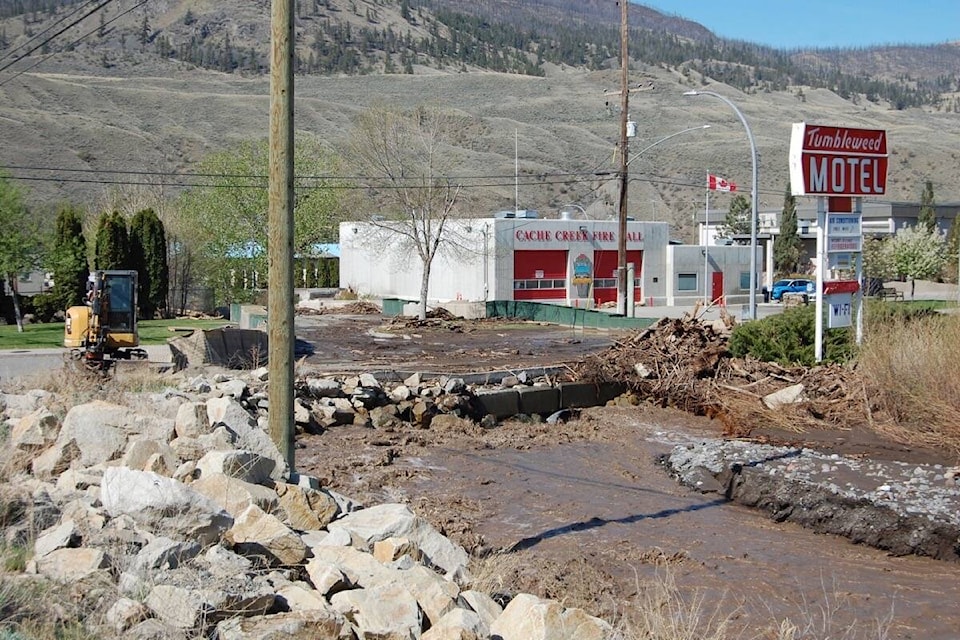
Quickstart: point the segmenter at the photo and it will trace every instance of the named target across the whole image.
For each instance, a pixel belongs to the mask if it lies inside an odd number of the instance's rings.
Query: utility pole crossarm
[[[651,80],[645,84],[630,88],[629,87],[626,92],[630,94],[654,90],[655,88]],[[605,91],[604,96],[619,96],[623,94],[623,89],[612,91]]]

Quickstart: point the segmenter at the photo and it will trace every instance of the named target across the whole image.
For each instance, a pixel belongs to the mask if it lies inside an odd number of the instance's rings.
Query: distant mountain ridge
[[[515,206],[549,212],[574,203],[599,219],[613,216],[619,199],[615,177],[619,127],[619,100],[609,97],[619,86],[619,14],[614,0],[297,0],[296,128],[317,137],[335,153],[346,147],[356,116],[378,101],[398,109],[430,103],[465,116],[470,125],[457,142],[461,162],[456,175],[501,177],[469,192],[471,211],[494,211]],[[70,12],[91,5],[79,0],[0,0],[0,69],[0,124],[0,168],[29,188],[32,201],[49,207],[64,199],[104,211],[111,190],[149,190],[169,198],[188,185],[197,162],[240,141],[261,140],[267,135],[269,107],[268,54],[270,0],[149,0],[96,0],[106,8],[47,43],[42,35],[63,27]],[[711,89],[734,100],[751,124],[760,161],[760,207],[769,210],[780,207],[788,179],[787,160],[790,124],[801,121],[888,130],[891,149],[887,201],[917,201],[925,181],[932,180],[938,203],[960,202],[960,144],[957,45],[853,50],[778,51],[752,44],[719,39],[700,25],[631,4],[631,81],[651,82],[655,89],[631,96],[630,107],[639,132],[630,149],[646,151],[631,162],[630,214],[641,220],[669,220],[679,236],[688,237],[695,212],[703,210],[703,179],[707,170],[744,186],[750,183],[750,160],[742,125],[731,111],[715,101],[682,97],[690,89]],[[16,63],[25,45],[38,51]],[[711,206],[726,206],[721,195]]]
[[[338,74],[464,72],[472,69],[543,76],[545,62],[594,70],[618,66],[620,17],[617,4],[608,0],[296,0],[297,69],[300,74]],[[844,97],[887,102],[896,109],[921,106],[960,111],[960,45],[892,46],[858,49],[783,51],[755,44],[721,39],[700,24],[637,4],[630,5],[631,58],[753,92],[803,87],[826,88]],[[225,72],[259,75],[268,73],[270,0],[223,0],[212,4],[183,0],[155,0],[132,11],[118,2],[104,2],[105,8],[76,28],[91,34],[76,43],[69,41],[70,33],[42,47],[41,53],[61,52],[44,67],[109,75],[172,62]],[[6,0],[0,3],[0,55],[9,56],[15,47],[24,46],[69,14],[90,5],[76,0]]]

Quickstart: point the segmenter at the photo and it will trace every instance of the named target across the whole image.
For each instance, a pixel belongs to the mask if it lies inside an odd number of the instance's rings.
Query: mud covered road
[[[838,536],[818,534],[794,524],[775,522],[764,513],[730,503],[721,495],[699,493],[678,484],[661,462],[674,446],[720,437],[720,426],[709,420],[674,411],[645,406],[590,409],[563,425],[510,420],[488,430],[464,421],[436,422],[430,429],[341,427],[298,439],[298,468],[327,480],[332,487],[371,503],[405,501],[452,537],[481,556],[497,550],[516,562],[505,586],[573,602],[608,617],[616,617],[626,602],[656,574],[670,573],[687,598],[703,597],[703,616],[735,614],[734,626],[748,637],[773,638],[786,619],[808,638],[948,640],[960,637],[960,565],[916,556],[896,557]],[[554,365],[617,340],[617,334],[587,334],[557,327],[498,327],[494,324],[460,333],[446,327],[384,330],[379,319],[317,321],[297,334],[315,345],[318,353],[333,343],[353,355],[346,360],[302,364],[317,370],[419,369],[460,371]],[[944,453],[914,449],[867,433],[826,431],[809,434],[808,446],[858,458],[951,463]],[[805,434],[790,434],[794,444],[803,444]]]

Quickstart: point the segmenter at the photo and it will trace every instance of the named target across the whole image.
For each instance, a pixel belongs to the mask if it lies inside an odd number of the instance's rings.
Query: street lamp
[[[701,126],[687,128],[668,135],[650,144],[635,154],[627,161],[627,165],[648,150],[664,142],[682,134],[694,131],[711,128],[710,124],[700,125]]]
[[[711,91],[689,90],[682,95],[687,96],[695,96],[704,95],[713,97],[722,101],[732,108],[745,128],[749,140],[752,162],[752,191],[751,242],[750,271],[749,318],[754,321],[757,317],[757,302],[756,298],[757,284],[757,266],[756,261],[757,239],[758,209],[758,167],[756,147],[753,135],[745,117],[732,101],[718,93]]]
[[[583,215],[583,219],[590,219],[584,207],[574,203],[569,203],[560,208],[562,210],[571,207],[578,209]]]

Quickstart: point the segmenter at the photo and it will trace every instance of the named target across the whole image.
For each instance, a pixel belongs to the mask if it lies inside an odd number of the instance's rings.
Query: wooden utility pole
[[[628,25],[628,8],[629,0],[619,0],[621,7],[621,112],[620,135],[620,166],[619,173],[620,183],[617,279],[618,283],[617,310],[618,314],[625,315],[628,307],[627,302],[628,291],[633,290],[627,286],[627,241],[628,147],[629,92],[628,81],[629,62],[628,47],[629,36]]]
[[[294,443],[294,406],[293,364],[295,339],[293,304],[293,239],[294,217],[293,107],[294,103],[293,51],[294,33],[293,10],[294,0],[272,0],[269,160],[268,251],[268,328],[269,406],[268,423],[270,435],[288,465],[291,477],[295,472]]]

